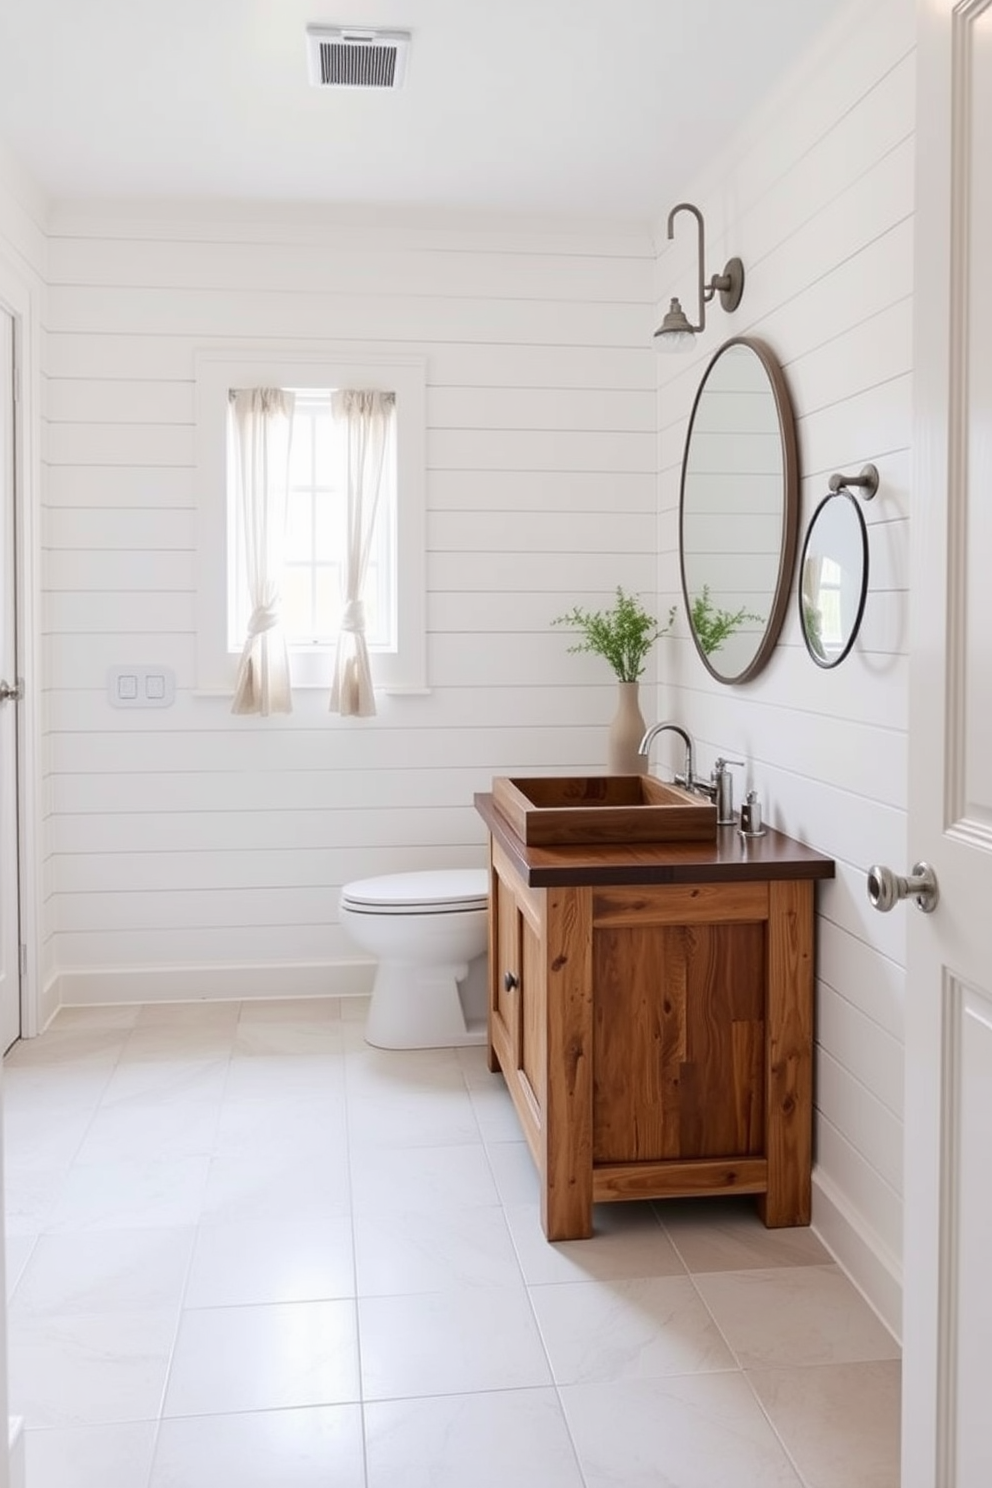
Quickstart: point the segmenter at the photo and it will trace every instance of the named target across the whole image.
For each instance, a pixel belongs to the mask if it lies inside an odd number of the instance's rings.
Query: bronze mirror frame
[[[795,561],[799,526],[799,473],[798,448],[793,407],[782,369],[768,345],[757,338],[742,336],[726,340],[714,353],[707,365],[694,399],[686,434],[680,477],[679,523],[679,558],[682,589],[689,629],[700,660],[713,679],[727,685],[742,684],[755,678],[767,664],[776,646],[788,608]],[[691,622],[692,605],[686,580],[685,535],[686,480],[694,425],[702,397],[713,369],[724,354],[734,346],[746,346],[757,356],[768,379],[775,403],[782,456],[782,532],[777,574],[763,636],[752,658],[740,672],[732,676],[720,672],[702,648]]]

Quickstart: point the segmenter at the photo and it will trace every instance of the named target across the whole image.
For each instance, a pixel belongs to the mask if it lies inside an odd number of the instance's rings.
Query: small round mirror
[[[843,489],[821,501],[809,525],[804,543],[800,567],[799,599],[802,631],[809,654],[820,667],[829,668],[838,665],[850,651],[858,632],[864,610],[868,580],[868,542],[866,525],[859,504],[849,491]]]

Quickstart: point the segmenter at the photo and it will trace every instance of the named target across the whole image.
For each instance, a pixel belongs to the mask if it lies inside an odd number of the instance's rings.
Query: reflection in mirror
[[[821,502],[810,523],[804,544],[800,568],[800,606],[802,630],[808,651],[817,664],[825,668],[836,666],[849,652],[857,635],[864,609],[868,582],[868,540],[864,517],[856,499],[844,489]]]
[[[693,637],[704,666],[722,682],[744,682],[757,674],[774,648],[787,604],[796,540],[798,491],[796,443],[791,403],[782,373],[770,351],[759,341],[738,337],[720,348],[708,366],[692,409],[683,463],[680,514],[680,539],[683,591]]]

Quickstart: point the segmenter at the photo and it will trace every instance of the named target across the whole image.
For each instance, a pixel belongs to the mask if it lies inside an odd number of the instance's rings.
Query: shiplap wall
[[[51,901],[63,1001],[349,988],[356,954],[337,924],[336,891],[343,882],[380,872],[484,863],[484,833],[471,799],[497,773],[602,766],[614,689],[601,661],[567,654],[568,637],[548,623],[574,603],[603,603],[616,585],[653,593],[656,502],[654,358],[649,346],[655,259],[650,231],[503,223],[415,226],[406,221],[182,212],[145,216],[62,209],[51,220],[46,350],[48,441],[45,613],[51,742]],[[376,720],[342,720],[328,715],[326,692],[297,692],[292,718],[232,718],[225,700],[194,695],[194,349],[204,346],[277,343],[317,351],[344,343],[428,359],[428,696],[382,698]],[[164,663],[176,669],[179,690],[172,709],[123,712],[107,705],[106,668],[125,663]]]
[[[660,586],[663,597],[678,597],[677,518],[680,461],[692,396],[709,358],[724,338],[745,334],[766,340],[783,366],[797,414],[802,478],[802,533],[834,470],[857,472],[867,460],[879,466],[882,488],[865,512],[870,534],[870,589],[860,641],[838,670],[823,672],[805,655],[794,590],[781,641],[766,672],[743,688],[720,687],[707,676],[685,634],[668,647],[663,706],[693,730],[703,767],[718,753],[747,760],[747,787],[758,788],[767,821],[835,857],[838,877],[818,891],[815,1223],[896,1332],[901,1293],[903,1009],[906,917],[874,914],[865,897],[865,869],[871,862],[908,863],[906,773],[908,562],[910,487],[915,16],[912,0],[887,0],[876,7],[853,6],[705,175],[684,193],[704,211],[709,233],[707,273],[717,272],[732,252],[743,257],[747,278],[742,307],[731,317],[712,306],[698,355],[659,358]],[[672,293],[691,295],[693,232],[669,246],[659,232],[658,312]]]

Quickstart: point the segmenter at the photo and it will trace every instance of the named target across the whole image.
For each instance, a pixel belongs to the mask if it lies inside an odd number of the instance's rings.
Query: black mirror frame
[[[709,361],[694,399],[687,430],[680,477],[679,522],[679,558],[682,589],[690,631],[697,653],[706,669],[714,679],[726,685],[738,685],[752,680],[766,666],[777,643],[788,608],[799,528],[799,474],[798,447],[793,406],[782,369],[768,345],[755,338],[743,336],[724,341]],[[752,660],[739,674],[729,678],[715,669],[700,644],[691,623],[691,604],[685,574],[684,526],[686,473],[693,429],[700,400],[713,367],[727,350],[736,345],[746,346],[757,355],[769,379],[776,406],[783,457],[783,528],[778,570],[772,604],[762,640]]]
[[[828,493],[818,504],[810,520],[805,533],[799,565],[798,600],[801,630],[807,652],[817,666],[825,670],[832,669],[840,664],[850,652],[858,636],[866,604],[869,580],[869,545],[867,527],[862,509],[858,501],[850,491],[843,487],[837,491]],[[836,656],[829,659],[822,658],[813,648],[807,626],[803,598],[802,577],[810,541],[818,519],[828,504],[841,498],[847,499],[851,504],[858,519],[862,549],[862,581],[857,611],[848,637],[843,648]]]

